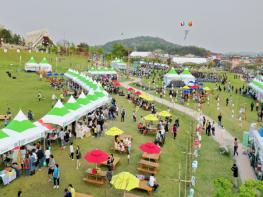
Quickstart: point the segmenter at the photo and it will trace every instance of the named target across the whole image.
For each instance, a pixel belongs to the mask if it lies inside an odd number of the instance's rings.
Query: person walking
[[[124,122],[125,118],[125,109],[122,109],[121,112],[121,122]]]
[[[176,139],[177,131],[177,125],[178,124],[174,123],[172,131],[173,131],[173,135],[174,141]]]
[[[211,127],[212,135],[215,136],[215,124],[214,120]]]
[[[45,151],[46,167],[47,166],[49,166],[49,164],[51,152],[48,146]]]
[[[236,164],[234,163],[231,169],[233,173],[233,184],[236,189],[238,186],[238,168]]]
[[[223,127],[222,122],[222,115],[221,112],[218,116],[218,125],[221,127]]]
[[[59,165],[57,164],[55,164],[55,166],[53,174],[54,187],[52,188],[57,189],[59,188],[60,180],[60,172]]]
[[[49,183],[51,181],[51,177],[53,174],[56,162],[55,164],[55,160],[53,155],[52,155],[50,155],[50,159],[48,167],[48,173],[49,181],[48,179]]]
[[[234,157],[236,153],[237,157],[238,155],[238,141],[236,137],[234,140]]]
[[[134,123],[135,121],[136,123],[136,119],[137,120],[135,111],[133,111],[132,115]]]
[[[31,122],[33,119],[33,114],[31,110],[29,110],[28,113],[28,118]]]
[[[81,164],[80,165],[81,154],[79,145],[78,144],[75,154],[76,154],[76,159],[77,161],[76,166],[77,171],[78,170]]]
[[[74,160],[74,149],[73,142],[71,142],[69,149],[70,147],[70,156],[71,160]]]

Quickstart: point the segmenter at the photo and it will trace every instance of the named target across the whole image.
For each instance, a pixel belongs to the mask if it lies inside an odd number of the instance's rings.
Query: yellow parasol
[[[204,90],[206,91],[210,91],[211,89],[209,87],[205,87]]]
[[[105,132],[106,135],[113,136],[120,135],[124,133],[125,132],[120,129],[116,127],[113,127],[111,128]]]
[[[170,112],[166,111],[162,111],[158,113],[159,116],[164,117],[171,117],[172,115]]]
[[[122,172],[112,177],[112,179],[110,183],[115,187],[113,188],[129,191],[138,187],[139,187],[139,179],[137,178],[132,174],[128,172]]]
[[[143,94],[139,96],[141,98],[145,100],[150,102],[153,101],[153,98],[145,94]]]
[[[182,88],[186,90],[190,88],[188,86],[184,86],[184,87]]]
[[[147,121],[158,121],[158,117],[157,119],[156,115],[150,114],[143,117],[143,119]]]

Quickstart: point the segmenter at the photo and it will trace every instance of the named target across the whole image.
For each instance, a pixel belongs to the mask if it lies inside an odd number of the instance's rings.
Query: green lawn
[[[61,186],[59,190],[53,190],[52,184],[47,182],[47,169],[38,172],[35,176],[19,178],[7,186],[1,187],[1,195],[6,196],[15,196],[20,187],[24,192],[23,196],[33,197],[38,196],[47,196],[58,197],[63,195],[63,189],[67,184],[72,183],[79,192],[90,193],[97,197],[110,196],[115,197],[122,196],[123,192],[113,189],[108,185],[101,187],[97,187],[85,184],[82,180],[85,170],[89,167],[94,167],[94,165],[88,163],[82,159],[82,166],[80,170],[75,169],[75,161],[69,160],[69,152],[68,148],[63,151],[55,146],[52,150],[56,160],[61,165]],[[15,115],[20,108],[25,112],[30,108],[34,113],[36,118],[43,116],[46,112],[50,110],[52,103],[50,98],[53,93],[58,94],[58,92],[48,86],[48,82],[40,81],[37,75],[32,73],[26,73],[18,71],[16,74],[17,80],[10,79],[5,75],[6,66],[0,67],[0,84],[4,84],[2,91],[4,95],[0,97],[0,112],[5,113],[8,106]],[[190,138],[192,118],[176,111],[172,111],[173,115],[173,119],[177,116],[180,120],[180,127],[177,140],[173,140],[170,132],[167,137],[166,143],[162,149],[162,154],[160,162],[160,170],[157,175],[157,179],[160,185],[158,192],[153,196],[168,197],[177,196],[179,184],[175,180],[178,176],[178,167],[181,163],[181,178],[185,178],[186,166],[186,157],[183,152],[187,152],[187,144]],[[218,144],[208,137],[203,136],[201,155],[199,158],[199,166],[196,176],[197,180],[196,191],[196,196],[210,196],[214,190],[213,180],[220,176],[231,178],[230,168],[232,164],[232,159],[219,154],[218,149]],[[121,163],[113,174],[123,171],[128,171],[134,174],[138,174],[136,167],[142,153],[139,149],[139,145],[145,142],[153,140],[154,136],[143,136],[137,132],[136,124],[132,122],[132,111],[135,107],[123,97],[116,97],[119,108],[126,107],[126,121],[122,124],[119,117],[116,121],[108,121],[106,124],[107,128],[116,126],[133,136],[131,162],[128,166],[126,155],[119,155],[121,158]],[[86,138],[82,140],[79,139],[75,141],[75,145],[79,144],[83,154],[89,150],[97,148],[110,152],[110,148],[113,144],[113,138],[108,136],[104,136],[100,138]],[[46,98],[44,101],[38,102],[36,98],[37,91],[40,90]],[[139,109],[137,117],[143,116],[149,113]],[[143,196],[147,196],[147,194],[136,190],[131,192]],[[157,104],[157,110],[159,111],[168,109],[165,107]],[[184,182],[181,185],[181,194],[184,195]],[[189,178],[189,173],[186,178]]]

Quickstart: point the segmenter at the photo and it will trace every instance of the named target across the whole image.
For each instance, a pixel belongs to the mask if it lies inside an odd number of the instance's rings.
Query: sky
[[[52,37],[56,41],[65,39],[75,43],[86,42],[91,45],[100,45],[112,40],[129,38],[143,35],[159,37],[177,44],[186,45],[193,45],[203,47],[216,52],[263,52],[263,0],[222,0],[218,1],[214,0],[22,0],[1,0],[0,19],[0,24],[16,33],[24,35],[28,32],[39,29],[47,28]],[[188,38],[184,41],[184,29],[180,27],[180,21],[193,21],[193,26],[188,34]]]

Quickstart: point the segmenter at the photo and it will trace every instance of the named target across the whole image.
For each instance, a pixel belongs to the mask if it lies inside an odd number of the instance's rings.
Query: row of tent
[[[249,84],[249,86],[256,92],[256,96],[257,100],[258,100],[262,101],[263,99],[263,77],[260,75],[256,76]]]
[[[52,72],[52,65],[50,64],[49,63],[45,57],[38,63],[35,61],[34,57],[31,57],[29,61],[25,63],[24,71],[25,70],[27,72],[34,72],[41,71],[48,72]]]
[[[64,127],[68,125],[89,113],[102,106],[110,102],[110,98],[108,93],[103,89],[101,85],[93,81],[89,78],[73,70],[70,70],[64,74],[73,81],[77,83],[90,93],[86,95],[82,92],[78,99],[76,100],[71,96],[69,100],[64,104],[59,100],[51,110],[43,117],[42,116],[41,122],[51,124],[58,125]],[[48,129],[38,122],[33,123],[29,121],[22,111],[20,111],[11,122],[4,128],[0,130],[0,155],[18,146],[26,145],[31,142],[44,137]]]
[[[190,81],[191,82],[195,82],[195,78],[191,73],[188,68],[185,68],[181,74],[178,74],[177,72],[173,67],[168,73],[164,75],[164,77],[163,81],[165,86],[168,86],[169,85],[171,81],[183,81],[185,85],[188,85]]]
[[[114,68],[110,67],[101,67],[95,68],[97,67],[93,67],[89,69],[88,72],[90,75],[117,75],[117,73]]]

